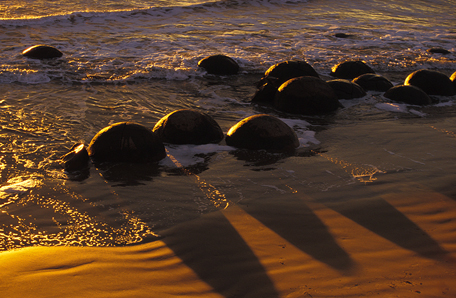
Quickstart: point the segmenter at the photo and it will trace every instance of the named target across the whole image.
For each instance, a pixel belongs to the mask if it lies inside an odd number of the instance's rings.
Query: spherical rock
[[[332,70],[331,75],[338,78],[351,80],[363,74],[368,73],[375,73],[365,62],[358,60],[354,61],[345,61],[338,64],[333,67]]]
[[[51,46],[43,45],[36,45],[31,47],[30,47],[22,51],[22,55],[29,58],[38,59],[45,59],[58,58],[63,56],[62,52],[55,48]]]
[[[294,131],[285,123],[281,120],[273,116],[265,114],[260,114],[245,118],[229,129],[226,138],[227,145],[241,148],[257,150],[262,149],[279,152],[281,152],[293,150],[299,146],[299,141]]]
[[[364,89],[364,90],[369,91],[379,91],[384,92],[393,87],[393,84],[386,78],[382,76],[381,75],[368,73],[369,74],[364,74],[353,79],[353,82],[356,83]]]
[[[69,152],[60,158],[62,159],[64,169],[69,172],[78,171],[85,169],[88,167],[89,157],[87,150],[84,144],[80,143],[76,143],[78,144],[73,145]]]
[[[236,61],[229,57],[224,55],[215,55],[204,58],[198,62],[198,66],[204,68],[209,74],[220,75],[232,75],[237,74],[239,70],[239,66]]]
[[[297,61],[294,60],[290,61],[286,61],[278,63],[270,67],[265,73],[264,78],[276,78],[277,80],[275,83],[278,87],[290,79],[303,76],[313,76],[319,78],[318,74],[311,65],[304,61]]]
[[[455,89],[452,82],[449,77],[442,73],[437,71],[431,70],[423,69],[414,72],[407,76],[405,80],[404,85],[412,85],[420,88],[429,95],[434,95],[451,96],[455,94]]]
[[[327,82],[331,87],[334,91],[339,99],[350,99],[359,98],[365,96],[366,94],[365,90],[362,87],[355,83],[351,81],[343,79],[335,79],[333,80],[327,81]]]
[[[159,120],[153,129],[163,142],[175,144],[197,144],[218,143],[224,138],[223,132],[219,125],[213,118],[206,114],[195,110],[183,109],[170,113]]]
[[[427,49],[427,53],[428,52],[432,54],[436,54],[434,53],[440,54],[447,55],[445,54],[450,54],[450,51],[447,50],[442,48],[436,47],[432,47],[434,48]]]
[[[280,86],[276,94],[274,105],[278,110],[294,114],[313,115],[323,114],[333,112],[342,106],[339,101],[336,94],[329,84],[319,78],[308,76],[304,76],[289,80]]]
[[[385,97],[390,99],[396,102],[402,102],[407,104],[418,105],[428,105],[432,103],[431,99],[424,91],[417,87],[410,85],[400,85],[390,88],[384,95]]]
[[[130,122],[120,122],[104,128],[95,135],[88,146],[88,153],[95,161],[100,162],[156,162],[166,157],[166,153],[164,145],[156,133],[141,125]]]

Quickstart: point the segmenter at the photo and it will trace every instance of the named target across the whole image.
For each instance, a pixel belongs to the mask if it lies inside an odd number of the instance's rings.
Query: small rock
[[[37,45],[30,47],[22,51],[22,55],[29,58],[38,59],[49,59],[62,57],[63,53],[57,49],[51,46],[43,45]]]

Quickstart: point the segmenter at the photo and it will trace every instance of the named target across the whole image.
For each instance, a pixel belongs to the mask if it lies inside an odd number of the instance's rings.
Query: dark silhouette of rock
[[[388,90],[393,87],[393,84],[386,78],[380,75],[376,74],[367,73],[357,77],[352,81],[362,87],[365,91],[377,91],[384,92]]]
[[[370,68],[365,62],[358,60],[354,61],[345,61],[338,64],[333,67],[332,70],[331,75],[338,78],[343,79],[347,79],[351,80],[363,74],[370,73],[375,73],[375,71]]]
[[[239,70],[239,66],[236,61],[229,57],[224,55],[215,55],[204,58],[198,62],[198,66],[204,68],[209,74],[220,75],[232,75],[237,74]]]
[[[434,47],[429,49],[426,51],[433,54],[435,53],[442,54],[447,55],[445,54],[450,54],[451,52],[445,49],[437,47]]]
[[[43,45],[37,45],[30,47],[22,51],[22,55],[29,58],[38,59],[49,59],[62,57],[62,52],[55,48],[51,46]]]
[[[89,156],[97,162],[156,162],[166,157],[166,153],[164,145],[156,133],[141,125],[129,122],[120,122],[107,127],[98,132],[91,141],[88,147]]]
[[[292,60],[278,63],[270,67],[265,73],[263,77],[257,85],[258,89],[252,99],[252,102],[265,103],[272,104],[274,100],[277,90],[282,84],[290,79],[302,76],[313,76],[319,78],[318,74],[311,65],[304,61],[298,61]]]
[[[329,84],[319,78],[310,76],[304,76],[289,80],[280,86],[276,94],[274,105],[278,110],[294,114],[311,115],[318,115],[333,112],[342,106],[339,101],[336,94]]]
[[[226,138],[227,145],[242,148],[256,150],[263,149],[278,152],[283,152],[293,150],[299,146],[299,141],[294,130],[281,120],[273,116],[265,114],[260,114],[245,118],[229,129]]]
[[[424,91],[417,87],[410,85],[398,85],[400,86],[395,86],[389,89],[384,95],[387,98],[392,100],[392,101],[415,105],[428,105],[432,103],[431,99]]]
[[[334,36],[338,38],[346,38],[351,37],[351,35],[344,33],[336,33]]]
[[[170,113],[159,120],[153,129],[163,142],[175,144],[198,144],[217,143],[221,141],[224,136],[222,130],[216,121],[207,114],[195,110],[183,109]]]
[[[351,81],[343,79],[335,79],[333,80],[327,81],[327,82],[331,87],[334,91],[339,99],[350,99],[359,98],[365,96],[366,94],[365,90],[362,87],[355,83]]]
[[[89,156],[86,148],[84,144],[80,143],[76,143],[78,144],[73,145],[69,152],[60,158],[62,159],[64,169],[69,172],[78,171],[88,168]]]
[[[405,80],[404,85],[412,85],[417,87],[421,89],[429,95],[434,95],[451,96],[455,94],[455,89],[452,82],[448,76],[443,73],[437,71],[431,70],[423,69],[414,72],[407,76]]]

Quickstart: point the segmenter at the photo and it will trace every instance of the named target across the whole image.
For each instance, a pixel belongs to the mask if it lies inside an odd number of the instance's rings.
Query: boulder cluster
[[[231,127],[225,137],[222,130],[216,121],[207,114],[194,110],[185,109],[172,112],[160,119],[152,129],[130,122],[117,123],[104,128],[94,136],[87,148],[81,143],[76,144],[61,158],[66,171],[75,171],[87,168],[90,158],[95,162],[157,162],[166,157],[164,143],[173,144],[199,144],[218,143],[225,139],[227,145],[235,147],[256,150],[262,149],[278,152],[292,151],[299,146],[299,141],[294,131],[281,120],[271,115],[263,114],[248,117]],[[408,75],[403,84],[395,86],[385,77],[377,73],[362,60],[341,62],[333,67],[330,74],[334,79],[324,81],[311,65],[304,61],[285,61],[271,66],[257,84],[257,89],[251,100],[255,104],[269,105],[281,112],[311,116],[333,113],[342,106],[339,100],[364,97],[367,91],[384,92],[384,96],[392,101],[415,105],[427,105],[433,102],[430,96],[451,96],[456,94],[456,72],[450,77],[438,71],[425,69],[418,70]],[[213,55],[200,60],[198,65],[211,75],[236,75],[240,69],[236,61],[224,55]],[[43,45],[37,45],[22,51],[23,56],[36,59],[49,59],[62,57],[62,53],[54,47]],[[446,54],[440,49],[430,49],[428,52]],[[345,38],[349,36],[339,36]]]

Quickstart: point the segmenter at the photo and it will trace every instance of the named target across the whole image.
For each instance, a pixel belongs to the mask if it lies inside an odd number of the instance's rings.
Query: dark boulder
[[[366,94],[365,90],[362,87],[355,83],[351,81],[343,79],[336,79],[328,81],[327,82],[334,91],[339,99],[350,99],[359,98],[365,96]]]
[[[181,109],[168,114],[159,120],[153,129],[163,142],[175,144],[198,144],[217,143],[222,140],[224,136],[222,130],[218,124],[213,118],[206,114],[195,110],[185,109]]]
[[[275,85],[278,87],[290,79],[303,76],[313,76],[319,78],[318,74],[311,65],[304,61],[298,61],[292,60],[290,61],[286,61],[278,63],[270,67],[265,73],[264,78],[275,78]]]
[[[204,68],[209,74],[220,75],[232,75],[237,74],[239,70],[239,66],[236,61],[229,57],[224,55],[215,55],[204,58],[198,62],[198,67]]]
[[[129,122],[121,122],[109,126],[103,129],[96,134],[91,141],[88,147],[88,155],[97,162],[156,162],[166,157],[166,153],[164,145],[156,133],[141,125]]]
[[[38,59],[49,59],[62,57],[62,52],[55,48],[51,46],[43,45],[37,45],[30,47],[22,51],[22,55],[29,58]]]
[[[367,73],[357,77],[352,81],[362,87],[365,91],[377,91],[384,92],[388,90],[393,87],[393,84],[386,78],[380,75],[376,74]]]
[[[404,85],[412,85],[417,87],[421,89],[429,95],[451,96],[455,94],[455,89],[452,82],[448,76],[443,73],[437,71],[431,70],[423,69],[414,72],[407,76],[405,80]]]
[[[408,104],[417,105],[427,105],[432,104],[432,100],[424,91],[417,87],[410,85],[398,85],[400,86],[395,86],[389,89],[384,95],[386,98],[390,99],[395,102],[400,102]]]
[[[339,101],[336,94],[329,84],[319,78],[310,76],[304,76],[289,80],[280,86],[276,94],[274,105],[278,110],[294,114],[311,115],[318,115],[333,112],[342,106]]]
[[[338,64],[333,67],[332,70],[331,75],[338,78],[343,79],[347,79],[351,80],[363,74],[368,73],[375,73],[365,62],[358,60],[354,61],[345,61]]]
[[[263,77],[257,85],[258,89],[252,99],[252,102],[265,103],[272,104],[274,100],[277,90],[282,84],[290,79],[302,76],[313,76],[319,78],[318,74],[311,65],[304,61],[291,60],[278,63],[270,67],[265,73]]]
[[[227,145],[242,148],[256,150],[263,149],[278,152],[292,151],[299,146],[299,141],[294,130],[281,120],[273,116],[265,114],[260,114],[245,118],[229,129],[226,138]]]
[[[69,172],[78,171],[88,168],[89,156],[85,145],[81,143],[76,143],[78,144],[73,145],[68,153],[61,157],[63,164],[64,169]]]
[[[436,54],[434,53],[440,54],[447,55],[445,54],[450,54],[451,52],[445,49],[437,47],[434,47],[429,49],[426,51],[432,54]]]
[[[351,37],[351,35],[344,33],[336,33],[334,36],[338,38],[346,38]]]

